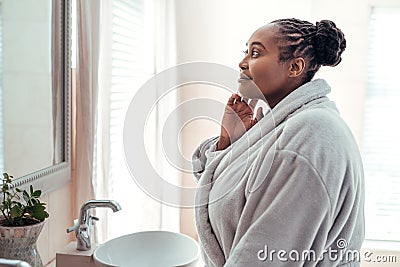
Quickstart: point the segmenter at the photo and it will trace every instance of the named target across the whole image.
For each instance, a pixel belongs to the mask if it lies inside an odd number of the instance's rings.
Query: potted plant
[[[46,210],[45,203],[40,202],[41,190],[34,190],[31,184],[29,191],[18,189],[12,185],[12,179],[13,177],[4,172],[0,192],[0,242],[0,258],[15,259],[26,261],[33,267],[42,267],[43,265],[40,256],[37,251],[36,244],[37,239],[42,229],[46,218],[50,217]]]

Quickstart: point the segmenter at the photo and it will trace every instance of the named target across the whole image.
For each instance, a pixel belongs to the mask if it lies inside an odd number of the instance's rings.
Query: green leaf
[[[20,202],[14,201],[13,201],[9,204],[14,205],[16,205],[20,207],[22,210],[23,206]]]
[[[20,206],[16,205],[12,207],[11,210],[11,218],[17,218],[22,216],[23,215],[23,211]]]
[[[23,191],[23,196],[24,200],[28,203],[30,199],[30,198],[26,190]]]
[[[39,203],[29,208],[29,209],[31,213],[31,217],[32,217],[41,221],[42,221],[50,216],[49,215],[45,210],[45,207],[41,205]]]
[[[39,211],[33,214],[32,217],[39,220],[40,221],[42,221],[49,217],[49,215],[46,211],[42,210],[44,211]]]
[[[40,191],[42,190],[38,190],[34,191],[31,195],[31,196],[36,198],[40,197],[42,192]]]
[[[13,177],[4,172],[2,182],[0,186],[1,194],[3,197],[0,201],[0,211],[5,217],[6,222],[4,223],[10,226],[22,226],[32,220],[37,220],[42,221],[50,216],[45,210],[46,209],[45,204],[40,202],[41,190],[35,190],[31,184],[28,190],[23,190],[16,187],[13,187],[12,182]]]

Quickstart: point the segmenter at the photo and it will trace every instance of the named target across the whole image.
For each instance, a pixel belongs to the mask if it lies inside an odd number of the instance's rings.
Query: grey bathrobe
[[[358,252],[364,239],[364,183],[362,162],[357,145],[350,131],[340,116],[333,102],[326,98],[331,89],[324,80],[317,79],[301,86],[285,98],[257,124],[226,150],[216,151],[217,137],[205,140],[193,154],[193,167],[195,176],[198,181],[196,195],[196,205],[195,218],[204,261],[207,266],[338,266],[359,266]]]

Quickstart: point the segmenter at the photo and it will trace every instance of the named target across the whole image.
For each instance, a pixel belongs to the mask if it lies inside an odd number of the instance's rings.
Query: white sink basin
[[[99,267],[132,267],[136,266],[145,267],[147,266],[152,267],[190,266],[192,267],[196,266],[199,255],[199,247],[197,242],[193,239],[185,235],[177,233],[164,231],[144,231],[122,236],[108,241],[96,248],[93,255],[94,263]]]

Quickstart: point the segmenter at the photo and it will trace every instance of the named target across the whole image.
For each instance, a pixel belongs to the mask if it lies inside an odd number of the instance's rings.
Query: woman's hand
[[[239,139],[243,134],[257,123],[263,116],[262,108],[260,107],[257,111],[257,115],[253,120],[254,110],[257,103],[258,99],[252,99],[249,104],[244,100],[237,94],[233,94],[229,99],[225,109],[224,115],[222,120],[221,131],[219,139],[217,146],[217,150],[222,150],[228,147],[232,143]]]

